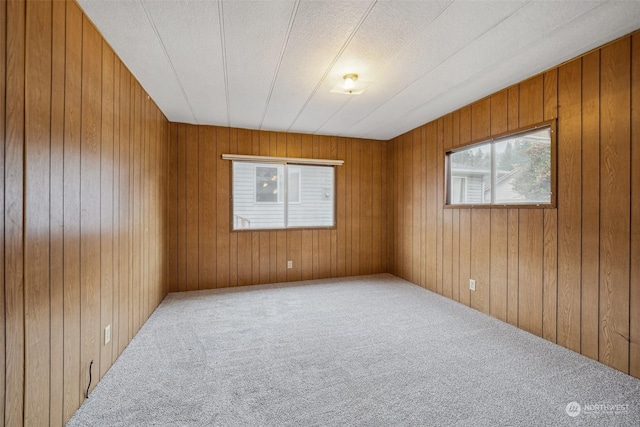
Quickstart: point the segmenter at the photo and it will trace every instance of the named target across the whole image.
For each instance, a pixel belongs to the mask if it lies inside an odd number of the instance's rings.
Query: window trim
[[[475,208],[485,209],[508,208],[531,209],[556,209],[557,203],[557,119],[553,119],[512,130],[500,133],[487,138],[477,139],[461,145],[454,148],[445,150],[444,157],[444,162],[443,197],[442,201],[444,209],[464,209]],[[551,145],[550,152],[551,157],[550,162],[550,188],[551,194],[549,203],[512,203],[508,204],[502,203],[480,203],[450,204],[448,191],[450,185],[449,181],[450,177],[450,154],[471,148],[471,147],[484,144],[498,142],[502,140],[513,138],[531,131],[546,127],[550,127],[550,141]],[[491,181],[495,180],[492,166]],[[492,153],[492,165],[495,160]]]
[[[248,232],[271,231],[298,230],[337,230],[338,210],[338,187],[336,166],[342,166],[345,162],[341,160],[323,159],[307,159],[253,156],[246,155],[222,154],[222,160],[231,160],[229,187],[229,210],[230,232]],[[329,226],[287,226],[286,219],[288,212],[288,206],[289,202],[284,203],[285,227],[257,228],[238,229],[234,228],[235,220],[233,193],[234,195],[234,164],[236,161],[244,163],[267,163],[284,165],[284,175],[288,175],[288,166],[315,166],[328,167],[333,169],[333,225]],[[284,185],[284,191],[283,198],[288,199],[287,185]],[[277,202],[264,202],[271,205],[282,204],[284,202],[279,201]],[[302,194],[300,190],[300,200],[291,204],[301,204]],[[299,183],[301,189],[302,177],[301,172]],[[255,185],[254,187],[254,202],[255,200]],[[254,180],[256,171],[254,167]],[[301,171],[301,167],[296,169]]]

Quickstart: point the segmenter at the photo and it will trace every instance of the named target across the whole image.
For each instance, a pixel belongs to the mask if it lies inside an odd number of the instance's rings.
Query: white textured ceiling
[[[634,30],[640,28],[640,0],[622,1],[507,1],[503,0],[405,1],[273,0],[269,1],[217,0],[79,0],[80,5],[170,121],[258,129],[358,137],[387,140]],[[371,82],[363,94],[354,96],[330,92],[347,73],[359,73],[359,80]]]

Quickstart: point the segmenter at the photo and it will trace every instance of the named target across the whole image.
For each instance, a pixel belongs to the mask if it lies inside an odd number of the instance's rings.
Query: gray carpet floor
[[[636,379],[393,276],[386,274],[350,278],[169,294],[67,425],[72,426],[341,426],[346,425],[369,426],[571,426],[575,425],[640,426],[640,380]]]

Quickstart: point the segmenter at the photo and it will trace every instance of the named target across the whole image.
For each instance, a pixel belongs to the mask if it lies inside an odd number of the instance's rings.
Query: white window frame
[[[268,228],[245,228],[239,229],[235,227],[235,216],[233,199],[234,189],[234,168],[232,163],[231,172],[231,196],[230,205],[231,231],[253,231],[268,230],[291,229],[335,229],[337,225],[337,174],[335,170],[335,166],[341,166],[344,162],[340,160],[319,159],[275,158],[269,157],[222,154],[223,160],[232,160],[233,162],[252,163],[271,163],[275,165],[284,165],[283,172],[284,179],[278,179],[278,189],[281,184],[285,191],[278,191],[278,202],[257,202],[257,167],[266,167],[262,165],[253,168],[253,186],[254,190],[253,199],[256,204],[272,205],[284,203],[284,227]],[[324,225],[306,225],[301,227],[293,226],[288,226],[288,204],[302,204],[302,168],[295,165],[304,165],[328,167],[333,167],[333,180],[331,189],[333,212],[332,214],[333,224],[328,226]],[[299,176],[298,183],[299,188],[298,193],[299,197],[297,201],[288,202],[288,181],[289,169],[298,171]]]

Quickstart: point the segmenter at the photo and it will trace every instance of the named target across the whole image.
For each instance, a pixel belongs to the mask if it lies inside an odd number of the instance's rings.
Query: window
[[[298,228],[311,227],[335,227],[334,167],[321,165],[290,165],[286,163],[271,163],[234,160],[232,168],[233,200],[233,230]]]
[[[551,123],[500,138],[473,145],[447,153],[447,205],[481,206],[486,205],[524,205],[545,206],[554,205],[553,198],[554,179],[553,166],[555,160],[553,156],[553,131]]]

